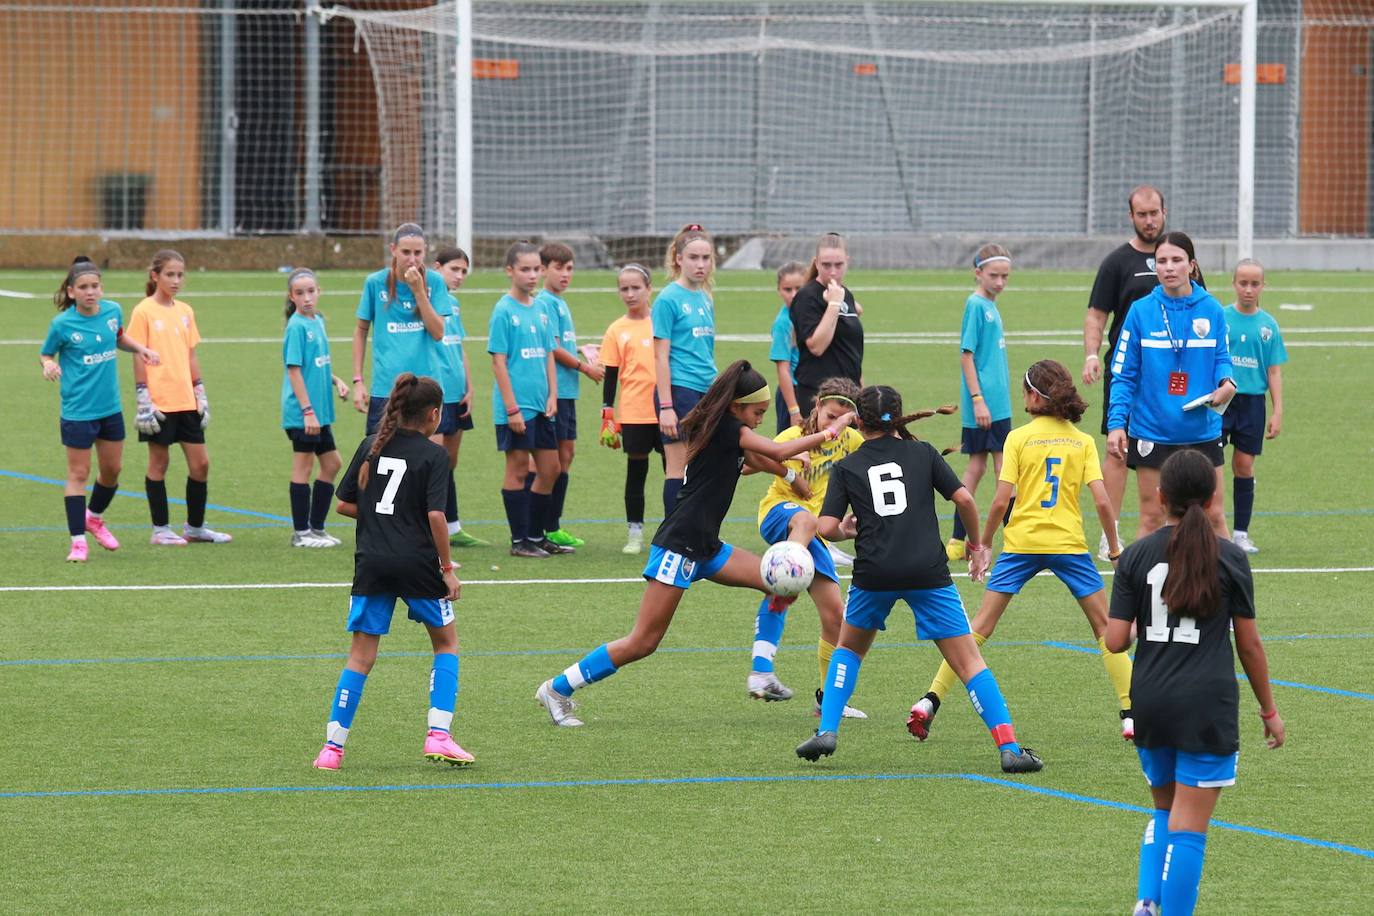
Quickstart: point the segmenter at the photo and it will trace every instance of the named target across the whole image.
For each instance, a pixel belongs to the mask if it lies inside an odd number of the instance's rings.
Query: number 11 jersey
[[[1177,616],[1163,601],[1163,588],[1168,573],[1167,546],[1175,527],[1166,526],[1128,547],[1120,559],[1113,584],[1110,608],[1111,618],[1137,621],[1138,637],[1131,687],[1136,746],[1150,748],[1168,747],[1192,753],[1227,755],[1239,750],[1239,695],[1230,635],[1231,617],[1255,618],[1253,583],[1247,555],[1228,540],[1218,538],[1220,598],[1216,611],[1201,619]]]
[[[833,466],[821,514],[843,519],[849,506],[857,518],[853,584],[870,592],[938,588],[953,584],[934,503],[935,492],[948,500],[963,486],[959,478],[931,445],[922,441],[883,437],[865,441],[856,451]]]
[[[373,462],[365,490],[358,490],[358,473],[375,437],[366,437],[358,448],[337,489],[338,500],[358,504],[353,595],[394,595],[402,597],[441,598],[447,594],[427,513],[445,510],[449,470],[447,452],[417,431],[399,429]]]

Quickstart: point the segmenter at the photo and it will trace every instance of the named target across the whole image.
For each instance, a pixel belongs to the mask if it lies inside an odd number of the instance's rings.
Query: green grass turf
[[[0,746],[0,792],[114,792],[123,794],[0,798],[5,910],[326,910],[452,908],[460,911],[923,910],[934,912],[1120,912],[1131,902],[1142,814],[1014,788],[1028,785],[1125,805],[1149,805],[1134,753],[1117,738],[1113,698],[1097,658],[1044,643],[1087,644],[1088,630],[1060,585],[1037,579],[1024,590],[985,652],[1009,699],[1020,736],[1048,760],[1043,774],[1003,781],[987,735],[969,705],[952,695],[925,745],[905,736],[904,710],[925,688],[939,658],[898,612],[865,666],[855,700],[873,719],[845,723],[837,756],[809,766],[791,752],[810,731],[816,621],[805,598],[791,614],[778,669],[799,698],[768,706],[744,698],[754,599],[707,583],[689,593],[660,654],[583,693],[586,729],[554,730],[531,700],[535,685],[629,625],[641,588],[632,583],[508,583],[513,579],[635,578],[639,562],[621,555],[623,458],[594,445],[599,392],[583,384],[581,438],[565,526],[589,540],[575,558],[515,562],[497,547],[456,552],[468,581],[457,619],[465,650],[456,734],[479,761],[471,770],[438,769],[420,759],[428,640],[401,616],[371,679],[340,774],[310,771],[343,650],[347,587],[196,591],[0,592],[0,670],[6,730]],[[1218,820],[1374,850],[1362,762],[1374,721],[1367,572],[1259,573],[1256,594],[1275,679],[1365,694],[1358,697],[1276,686],[1291,743],[1267,753],[1244,685],[1241,781],[1221,797]],[[1358,381],[1368,377],[1370,279],[1359,274],[1274,274],[1264,303],[1278,316],[1290,344],[1285,432],[1259,461],[1256,569],[1370,566],[1374,519],[1363,470],[1374,450],[1374,425]],[[58,486],[0,475],[0,584],[28,586],[349,581],[350,552],[290,550],[285,523],[212,509],[209,522],[236,535],[230,547],[149,548],[143,500],[121,495],[107,516],[126,548],[69,567]],[[206,338],[200,353],[213,411],[211,503],[284,517],[290,450],[278,427],[282,276],[193,271],[185,291]],[[1360,912],[1374,893],[1374,858],[1213,827],[1200,905],[1210,912]],[[897,385],[913,407],[957,398],[957,343],[912,343],[922,334],[956,332],[968,274],[854,271],[850,280],[866,310],[867,378]],[[1048,355],[1076,370],[1088,274],[1019,272],[1001,300],[1013,373]],[[62,479],[56,388],[39,377],[35,345],[4,343],[0,376],[8,393],[0,471]],[[479,426],[465,438],[458,486],[467,527],[499,544],[505,534],[490,419],[490,361],[470,342]],[[767,357],[765,344],[728,337],[765,334],[777,307],[767,274],[725,274],[717,290],[718,360]],[[609,273],[584,272],[569,293],[582,341],[593,341],[620,310]],[[7,340],[38,341],[52,313],[46,302],[0,296]],[[323,276],[332,337],[348,337],[360,275]],[[742,480],[725,539],[757,551],[753,517],[763,481]],[[501,277],[479,272],[463,296],[467,329],[481,337]],[[4,272],[0,289],[49,296],[56,276]],[[573,786],[569,782],[717,777],[788,780]],[[109,274],[105,287],[129,311],[138,299],[138,275]],[[129,441],[122,489],[140,494],[145,450]],[[932,418],[916,430],[941,446],[958,440],[957,418]],[[362,417],[345,407],[334,429],[345,453],[361,438]],[[250,788],[230,795],[129,795],[130,790]],[[387,787],[378,791],[270,792],[267,788],[332,786]],[[334,343],[336,370],[348,376],[349,343]],[[1092,387],[1086,427],[1096,429],[1100,388]],[[184,465],[174,457],[170,493],[178,496]],[[982,588],[959,580],[971,611]],[[658,470],[649,482],[650,516],[658,504]]]

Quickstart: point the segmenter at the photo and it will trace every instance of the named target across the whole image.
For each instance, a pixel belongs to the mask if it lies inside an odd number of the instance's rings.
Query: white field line
[[[136,591],[180,591],[193,590],[216,591],[255,590],[337,589],[351,588],[351,582],[298,582],[294,583],[212,583],[190,584],[88,585],[34,586],[0,586],[0,593],[101,592]],[[465,586],[499,586],[629,584],[643,582],[643,577],[599,577],[595,578],[567,578],[488,580],[466,580],[461,583]],[[1258,575],[1314,575],[1374,572],[1374,566],[1354,567],[1312,567],[1254,568],[1251,573]],[[951,573],[955,578],[968,578],[968,573]],[[1112,570],[1099,570],[1104,577],[1114,575]],[[1047,570],[1037,574],[1041,576],[1053,575]],[[851,579],[850,575],[841,575],[840,579]]]

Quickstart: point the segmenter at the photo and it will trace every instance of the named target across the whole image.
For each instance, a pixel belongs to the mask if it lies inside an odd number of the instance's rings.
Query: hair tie
[[[651,284],[651,275],[647,268],[637,263],[626,263],[621,269],[621,272],[632,271],[639,273],[644,279],[647,284]]]
[[[889,422],[893,419],[889,412],[885,412],[880,415],[880,420],[884,422]]]
[[[980,259],[975,255],[973,262],[975,270],[986,264],[995,261],[1005,261],[1009,263],[1011,260],[1009,256],[1001,255],[992,255],[986,258]]]
[[[819,397],[818,401],[834,400],[842,402],[857,411],[858,408],[854,401],[845,396],[838,394],[827,394]]]
[[[1051,400],[1031,382],[1029,375],[1029,371],[1027,371],[1024,378],[1025,384],[1031,392],[1032,391],[1045,401]]]
[[[765,403],[771,400],[771,393],[768,385],[765,383],[762,387],[750,393],[735,398],[733,403],[744,405],[744,404]]]
[[[423,230],[418,224],[412,222],[408,222],[400,225],[395,231],[392,238],[392,244],[394,245],[399,243],[401,239],[411,237],[418,238],[424,241],[426,237]]]
[[[697,232],[703,232],[704,230],[700,224],[696,223],[693,223],[686,226],[683,231],[686,232],[694,231]]]

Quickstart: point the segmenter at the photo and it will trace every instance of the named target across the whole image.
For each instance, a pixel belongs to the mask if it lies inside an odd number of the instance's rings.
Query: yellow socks
[[[824,638],[819,638],[818,643],[817,656],[819,675],[818,684],[824,685],[826,681],[831,658],[835,650],[835,646],[827,642]]]
[[[1099,638],[1096,643],[1107,673],[1114,689],[1118,696],[1121,710],[1131,710],[1130,687],[1133,666],[1129,657],[1125,652],[1117,653],[1112,653],[1107,650],[1104,638]]]

